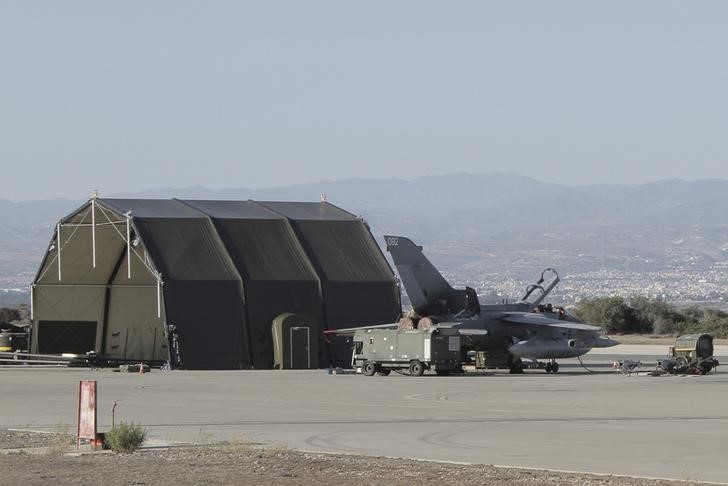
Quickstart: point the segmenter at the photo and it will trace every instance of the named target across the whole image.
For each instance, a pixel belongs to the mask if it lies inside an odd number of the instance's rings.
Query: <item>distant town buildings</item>
[[[630,297],[638,295],[678,304],[700,303],[728,310],[728,248],[707,255],[698,247],[685,248],[680,252],[671,248],[649,252],[645,248],[630,255],[592,251],[588,253],[558,248],[561,243],[551,248],[525,248],[525,241],[516,246],[475,244],[445,245],[430,245],[426,250],[426,254],[454,286],[461,287],[467,285],[475,288],[483,302],[492,303],[517,300],[523,296],[527,285],[535,282],[544,268],[553,266],[559,273],[562,281],[547,300],[557,305],[572,305],[583,299],[610,296]],[[0,306],[29,302],[29,285],[35,274],[38,258],[32,251],[22,255],[0,254],[0,262],[5,271],[0,274]]]
[[[643,296],[676,304],[703,303],[710,303],[717,307],[728,307],[728,263],[718,263],[707,269],[675,268],[657,271],[636,271],[613,269],[568,272],[563,268],[559,269],[561,282],[548,298],[553,304],[570,305],[585,299],[609,296],[621,296],[627,298],[633,296]],[[530,277],[505,271],[484,275],[476,275],[465,272],[450,272],[446,277],[454,284],[460,286],[467,285],[474,287],[484,302],[495,303],[506,299],[510,301],[521,298],[525,292],[526,286],[534,282],[540,274],[536,272]]]

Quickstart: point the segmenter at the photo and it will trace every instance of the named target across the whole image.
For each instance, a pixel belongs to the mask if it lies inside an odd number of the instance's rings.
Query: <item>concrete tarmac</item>
[[[589,373],[572,360],[561,360],[562,370],[555,375],[532,369],[520,376],[499,372],[445,377],[427,375],[419,378],[394,374],[387,377],[341,374],[333,375],[323,371],[157,371],[143,375],[84,369],[0,369],[0,428],[55,430],[65,427],[75,432],[79,380],[98,380],[98,419],[100,432],[110,428],[112,402],[117,401],[116,420],[141,422],[153,441],[208,443],[223,440],[259,441],[304,450],[414,458],[650,477],[728,482],[725,454],[728,435],[728,374],[720,372],[704,376],[620,376],[605,366],[618,355],[588,355],[584,363],[599,372]]]

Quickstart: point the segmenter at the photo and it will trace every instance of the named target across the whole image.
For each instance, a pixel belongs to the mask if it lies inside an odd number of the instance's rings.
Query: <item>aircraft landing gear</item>
[[[558,364],[555,360],[551,360],[550,362],[546,363],[545,367],[545,371],[548,373],[557,373],[559,369],[559,365]]]
[[[523,362],[519,359],[517,361],[513,362],[509,365],[509,373],[512,374],[523,374],[524,370]]]

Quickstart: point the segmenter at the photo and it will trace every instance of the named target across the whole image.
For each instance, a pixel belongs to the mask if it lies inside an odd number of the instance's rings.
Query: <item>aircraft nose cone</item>
[[[615,346],[621,344],[620,342],[609,338],[605,338],[601,337],[597,339],[596,346],[593,347],[597,347],[602,348],[606,347],[610,347]]]

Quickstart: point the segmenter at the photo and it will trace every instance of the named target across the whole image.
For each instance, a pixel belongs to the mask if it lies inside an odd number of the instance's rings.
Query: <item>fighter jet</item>
[[[550,268],[543,271],[539,280],[527,288],[524,296],[516,303],[481,305],[474,288],[454,289],[423,254],[422,247],[414,244],[410,239],[400,236],[385,236],[386,248],[391,255],[403,285],[412,305],[412,316],[400,319],[399,327],[414,327],[421,323],[457,328],[467,339],[467,348],[484,352],[486,363],[494,367],[508,366],[513,374],[522,372],[524,359],[529,361],[550,360],[545,365],[546,371],[556,373],[560,367],[555,359],[577,357],[585,354],[593,348],[617,346],[617,341],[602,336],[600,327],[585,324],[562,308],[541,304],[547,296],[559,282],[558,272]]]
[[[481,305],[474,288],[454,289],[423,254],[422,248],[404,236],[385,236],[387,250],[391,255],[413,309],[397,323],[367,327],[375,328],[423,329],[432,326],[458,328],[462,337],[464,361],[473,355],[480,356],[482,367],[493,368],[509,367],[511,373],[522,373],[526,362],[543,365],[547,373],[556,373],[559,369],[557,359],[578,357],[595,348],[616,346],[619,342],[600,335],[600,327],[585,324],[564,309],[541,304],[559,282],[558,272],[551,268],[544,270],[536,283],[528,286],[524,296],[515,303]],[[355,329],[340,329],[335,333],[344,334]],[[546,363],[538,362],[545,359]]]

